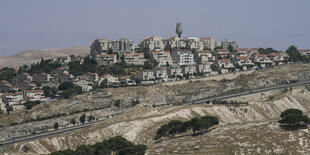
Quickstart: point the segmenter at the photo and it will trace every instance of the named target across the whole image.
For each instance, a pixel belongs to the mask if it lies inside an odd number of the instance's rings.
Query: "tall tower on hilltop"
[[[177,33],[179,38],[181,38],[181,34],[183,33],[182,24],[181,23],[177,23],[176,28],[176,33]]]

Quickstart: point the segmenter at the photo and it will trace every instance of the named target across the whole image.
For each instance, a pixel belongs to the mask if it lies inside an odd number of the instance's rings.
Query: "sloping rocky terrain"
[[[25,64],[31,64],[35,62],[39,62],[41,59],[42,58],[46,59],[55,57],[75,55],[77,56],[80,55],[88,54],[90,49],[89,47],[85,47],[81,46],[83,47],[76,47],[61,49],[54,49],[34,50],[26,50],[11,56],[6,56],[8,57],[2,56],[0,58],[0,66],[11,67],[18,67]]]
[[[283,134],[279,141],[286,140],[285,133],[292,134],[295,139],[292,143],[292,153],[297,153],[300,148],[299,142],[305,145],[309,145],[309,138],[303,136],[308,130],[292,132],[286,131],[280,128],[277,122],[280,113],[287,108],[297,108],[307,113],[310,108],[310,92],[303,87],[293,88],[293,92],[285,92],[278,90],[235,98],[230,100],[248,101],[250,105],[238,106],[210,105],[182,105],[182,104],[219,94],[236,92],[244,89],[261,87],[274,85],[285,80],[307,80],[310,76],[310,65],[291,65],[265,69],[248,75],[240,75],[236,79],[226,80],[195,81],[180,85],[175,85],[169,86],[161,84],[152,86],[143,86],[119,88],[113,88],[91,92],[68,100],[61,100],[49,103],[41,104],[29,111],[22,110],[14,112],[10,115],[3,114],[0,119],[0,123],[4,125],[1,129],[0,134],[5,140],[12,131],[18,135],[24,135],[24,132],[33,131],[34,127],[41,128],[44,126],[51,128],[53,123],[58,122],[64,126],[68,125],[71,118],[78,118],[82,113],[95,115],[99,120],[116,114],[121,114],[89,128],[65,134],[33,140],[34,141],[24,142],[5,147],[0,147],[0,152],[25,153],[22,149],[24,145],[29,146],[31,153],[44,154],[57,150],[69,148],[74,149],[77,145],[84,144],[91,144],[116,135],[120,135],[136,143],[143,143],[148,145],[148,154],[169,154],[190,153],[194,152],[203,154],[208,153],[221,153],[241,154],[243,153],[270,154],[287,152],[287,147],[281,147],[282,143],[277,143],[275,139],[267,143],[264,138],[256,143],[255,140],[244,142],[248,139],[255,139],[255,132],[262,130],[259,137],[268,137],[268,132],[274,136]],[[163,124],[173,119],[185,120],[204,115],[212,115],[217,116],[220,120],[220,125],[210,132],[200,136],[194,137],[189,133],[173,139],[168,139],[157,142],[153,140],[156,130]],[[65,113],[66,115],[44,121],[32,122],[14,126],[8,126],[11,121],[21,123],[30,118],[48,116],[59,113]],[[140,104],[134,107],[131,106],[133,100],[139,100]],[[113,104],[119,99],[122,106],[118,107]],[[243,137],[243,141],[238,142],[238,138],[242,137],[242,133],[246,133]],[[310,153],[306,146],[303,152]],[[185,145],[185,141],[189,142],[188,147],[183,146]],[[261,143],[267,146],[258,146]],[[200,141],[203,141],[200,146]],[[219,152],[222,150],[226,152]]]

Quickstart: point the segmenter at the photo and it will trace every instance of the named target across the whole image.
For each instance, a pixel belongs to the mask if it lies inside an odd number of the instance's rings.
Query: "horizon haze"
[[[2,1],[0,7],[0,17],[1,21],[0,30],[0,56],[7,56],[13,55],[23,50],[30,49],[34,49],[63,48],[77,46],[90,46],[92,39],[98,38],[115,39],[125,37],[136,42],[140,41],[145,37],[154,35],[166,38],[172,36],[176,36],[175,31],[176,22],[181,22],[183,26],[183,37],[211,37],[221,41],[226,38],[238,42],[241,47],[272,47],[279,50],[284,50],[289,46],[295,44],[298,48],[305,49],[310,48],[310,33],[308,29],[310,26],[310,21],[306,20],[310,14],[307,8],[310,2],[306,0],[293,1],[289,0],[275,0],[271,1],[265,0],[256,1],[238,0],[234,1],[224,0],[216,0],[207,1],[197,0],[193,1],[177,0],[166,1],[162,0],[154,1],[145,1],[137,0],[127,1],[123,0],[111,1],[103,1],[95,0],[91,1],[73,0],[62,1],[60,0],[49,0],[41,1],[30,0],[26,1]]]

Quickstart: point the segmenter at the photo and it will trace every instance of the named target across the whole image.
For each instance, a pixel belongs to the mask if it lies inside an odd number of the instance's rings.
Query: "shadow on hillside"
[[[300,125],[296,126],[284,125],[280,125],[280,129],[281,128],[288,131],[293,131],[301,129],[306,129],[309,127],[306,125]]]

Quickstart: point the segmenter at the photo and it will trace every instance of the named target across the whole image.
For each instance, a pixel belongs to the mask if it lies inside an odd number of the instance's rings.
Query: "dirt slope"
[[[60,56],[79,55],[88,54],[89,52],[89,47],[71,47],[73,48],[59,49],[55,49],[35,50],[26,50],[12,56],[6,57],[0,57],[0,66],[15,67],[17,67],[26,64],[33,64],[31,63],[36,62],[40,61],[41,58],[46,58],[44,59],[51,58],[56,56]]]

